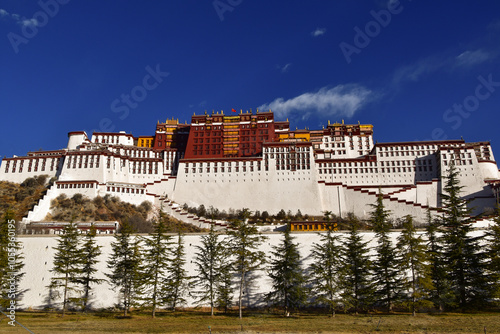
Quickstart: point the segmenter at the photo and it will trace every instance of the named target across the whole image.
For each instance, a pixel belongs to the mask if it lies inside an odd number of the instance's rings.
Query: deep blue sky
[[[280,119],[289,119],[293,128],[320,128],[329,121],[374,123],[374,138],[380,142],[451,138],[463,138],[467,141],[491,140],[495,155],[500,155],[500,65],[500,1],[446,1],[342,0],[279,1],[245,0],[94,1],[64,0],[53,17],[44,14],[37,1],[17,0],[0,0],[0,7],[0,157],[25,154],[36,149],[58,149],[66,146],[68,131],[85,130],[90,135],[94,129],[122,131],[136,135],[152,135],[157,121],[172,117],[189,122],[192,114],[215,110],[272,108]],[[142,89],[144,77],[157,68],[170,74],[157,84],[152,78],[147,81],[150,90]],[[140,101],[129,108],[119,99],[132,91]],[[468,111],[455,112],[452,106],[466,103]],[[367,29],[370,36],[368,41],[357,35]],[[494,81],[493,86],[477,88],[483,81]],[[373,13],[377,13],[385,22],[376,24]],[[347,57],[341,47],[355,51]]]

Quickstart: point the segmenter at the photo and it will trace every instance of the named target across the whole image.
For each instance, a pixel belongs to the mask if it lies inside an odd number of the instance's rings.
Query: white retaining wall
[[[58,237],[52,236],[22,236],[17,239],[22,242],[22,249],[25,266],[23,270],[26,274],[20,282],[21,289],[26,290],[19,308],[28,308],[39,309],[47,305],[48,286],[52,275],[50,271],[53,265],[54,248],[57,244]],[[265,271],[261,270],[255,273],[250,287],[246,294],[247,298],[246,305],[257,305],[263,303],[262,298],[271,288],[271,282]],[[105,308],[114,306],[118,301],[118,295],[107,282],[93,287],[91,299],[93,308]],[[307,267],[312,261],[310,255],[313,244],[320,241],[319,234],[311,232],[294,233],[295,242],[299,244],[299,250],[303,259],[303,268]],[[196,246],[201,245],[201,235],[194,234],[184,236],[185,251],[187,255],[185,268],[189,275],[196,276],[194,260],[197,251]],[[105,264],[111,253],[111,244],[114,240],[114,236],[97,236],[97,242],[102,248],[102,253],[99,258],[97,278],[106,279],[105,273],[109,272]],[[267,239],[260,248],[269,258],[274,246],[280,244],[282,233],[266,233]],[[377,244],[374,232],[361,232],[364,241],[369,243],[369,247],[373,247]],[[391,232],[391,240],[395,243],[399,232]],[[196,306],[194,299],[189,297],[187,306]],[[476,235],[483,234],[483,229],[472,232]],[[235,285],[233,298],[237,299],[237,290]],[[347,233],[337,232],[342,237],[346,237]],[[60,307],[60,299],[53,306]],[[486,222],[481,222],[484,227]],[[375,251],[371,250],[371,255]]]

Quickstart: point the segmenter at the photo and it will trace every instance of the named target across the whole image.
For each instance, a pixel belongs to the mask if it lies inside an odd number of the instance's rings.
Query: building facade
[[[233,112],[226,114],[221,111],[202,115],[192,115],[191,124],[182,124],[177,120],[167,120],[163,123],[157,122],[154,136],[135,137],[124,132],[112,133],[95,132],[90,139],[84,131],[69,132],[67,147],[60,150],[31,152],[22,157],[3,158],[0,168],[0,179],[19,183],[32,176],[45,174],[57,178],[52,187],[25,220],[43,220],[50,209],[50,200],[63,193],[71,196],[79,192],[90,197],[112,195],[134,204],[147,200],[159,207],[168,203],[212,206],[221,210],[248,208],[252,210],[267,211],[272,214],[281,210],[319,215],[326,210],[341,216],[351,212],[361,217],[367,217],[379,192],[383,194],[385,205],[396,218],[410,214],[423,222],[427,207],[437,212],[441,206],[442,181],[451,163],[457,166],[464,196],[475,213],[492,210],[497,202],[499,183],[499,172],[489,142],[467,143],[463,140],[375,143],[373,139],[373,126],[368,124],[329,123],[325,128],[316,130],[302,129],[290,130],[289,121],[275,121],[273,112]]]

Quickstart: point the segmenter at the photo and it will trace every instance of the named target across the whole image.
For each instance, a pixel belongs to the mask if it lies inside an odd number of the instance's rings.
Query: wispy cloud
[[[259,109],[264,110],[272,109],[279,118],[284,118],[301,113],[303,120],[314,113],[324,116],[343,116],[350,117],[372,100],[374,93],[370,90],[360,85],[354,84],[340,85],[332,88],[324,87],[316,92],[308,92],[286,100],[280,97],[269,103],[259,106]]]
[[[10,17],[14,22],[23,26],[38,26],[39,22],[34,18],[28,19],[24,17],[22,17],[18,14],[14,13],[10,13],[4,9],[0,9],[0,17]]]
[[[427,58],[421,59],[414,63],[398,68],[394,73],[392,80],[394,84],[399,84],[405,82],[415,82],[419,80],[423,77],[438,70],[446,65],[447,60],[436,56],[428,57]]]
[[[457,56],[448,54],[439,54],[420,59],[413,63],[397,68],[394,72],[392,78],[392,82],[395,86],[405,82],[416,82],[427,76],[439,71],[445,70],[451,72],[459,70],[463,70],[463,68],[470,67],[480,64],[497,56],[497,52],[489,52],[482,49],[471,51],[470,50],[463,52]]]
[[[290,63],[288,63],[283,66],[279,65],[277,67],[281,72],[282,73],[287,73],[289,70],[292,64]]]
[[[325,34],[326,32],[326,28],[315,28],[317,29],[312,32],[311,31],[311,35],[314,37],[317,37]]]
[[[487,52],[480,49],[479,50],[471,51],[466,51],[457,56],[455,60],[456,60],[456,65],[461,66],[471,66],[482,63],[483,62],[489,60],[492,56],[491,54]]]

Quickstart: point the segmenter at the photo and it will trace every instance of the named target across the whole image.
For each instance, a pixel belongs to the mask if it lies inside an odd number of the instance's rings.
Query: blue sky
[[[500,36],[500,2],[492,0],[477,1],[343,0],[336,1],[186,0],[156,1],[0,0],[0,107],[2,118],[0,125],[0,157],[25,154],[38,149],[58,149],[66,146],[68,131],[122,130],[135,135],[153,135],[156,121],[174,118],[189,122],[193,113],[216,110],[271,108],[281,120],[288,118],[292,127],[315,129],[334,121],[370,123],[374,125],[374,138],[379,142],[453,138],[463,137],[466,141],[491,140],[495,155],[500,155]]]

